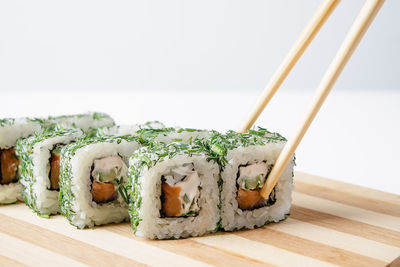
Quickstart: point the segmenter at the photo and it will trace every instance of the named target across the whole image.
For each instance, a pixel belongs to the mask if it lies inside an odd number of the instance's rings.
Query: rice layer
[[[249,229],[262,226],[269,222],[277,222],[284,219],[290,208],[291,204],[291,195],[293,188],[292,172],[294,163],[293,160],[288,164],[275,187],[275,197],[273,205],[252,209],[254,210],[243,210],[238,207],[237,194],[238,194],[237,179],[236,180],[240,165],[244,165],[250,162],[260,162],[265,161],[268,165],[273,165],[280,152],[283,147],[283,143],[271,143],[261,146],[255,146],[241,147],[228,151],[226,158],[228,162],[221,174],[223,182],[223,189],[221,193],[221,208],[222,226],[224,230],[231,231],[244,228]]]
[[[61,212],[58,198],[59,192],[55,190],[50,190],[50,178],[49,180],[51,151],[55,146],[57,144],[67,144],[75,140],[83,135],[81,131],[77,129],[71,129],[56,128],[52,129],[47,129],[28,138],[19,140],[16,147],[16,152],[20,160],[20,165],[21,177],[20,182],[22,186],[23,192],[22,196],[26,204],[40,216],[47,216]]]
[[[120,156],[125,163],[128,163],[128,157],[140,146],[136,138],[132,136],[126,136],[124,137],[102,137],[81,139],[74,143],[67,146],[63,149],[63,157],[61,161],[60,176],[60,188],[61,212],[67,217],[71,224],[79,228],[91,227],[104,224],[113,223],[117,223],[128,219],[127,204],[119,191],[118,198],[112,202],[99,204],[93,201],[91,190],[92,183],[91,178],[91,167],[95,159],[111,156]],[[123,184],[127,184],[129,177],[123,177]],[[121,190],[125,190],[124,186]]]
[[[35,132],[40,131],[41,127],[41,123],[34,119],[24,118],[9,118],[0,120],[0,150],[15,147],[17,140],[21,138],[25,138],[31,135]],[[21,193],[22,189],[21,185],[17,181],[9,184],[0,184],[0,204],[10,204],[22,199]],[[17,180],[19,177],[19,173],[17,173]]]
[[[291,195],[293,188],[293,174],[294,158],[286,167],[269,199],[260,206],[247,209],[240,209],[238,202],[238,192],[240,187],[238,183],[239,173],[239,167],[249,165],[256,163],[263,163],[269,166],[266,176],[268,180],[268,175],[287,140],[277,133],[272,133],[260,127],[258,130],[251,130],[245,134],[241,134],[230,131],[223,135],[213,132],[210,137],[206,142],[219,162],[221,169],[222,188],[221,195],[221,210],[222,228],[227,231],[232,231],[245,228],[249,229],[262,226],[270,222],[277,222],[284,219],[289,212],[291,201]],[[264,183],[259,185],[261,188]]]
[[[130,159],[130,177],[128,191],[130,198],[130,203],[129,212],[131,219],[131,225],[137,235],[155,239],[177,238],[202,235],[217,230],[220,218],[218,206],[219,200],[218,178],[219,174],[219,166],[214,162],[208,161],[205,153],[194,151],[197,149],[183,144],[173,143],[168,145],[160,144],[150,147],[138,149]],[[164,217],[161,213],[162,206],[161,197],[161,182],[162,176],[175,168],[183,166],[185,164],[192,164],[199,175],[201,189],[198,202],[200,209],[196,216],[180,217]]]

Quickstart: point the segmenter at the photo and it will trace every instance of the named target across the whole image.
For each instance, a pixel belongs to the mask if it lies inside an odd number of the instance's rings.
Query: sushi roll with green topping
[[[20,175],[18,168],[20,161],[15,152],[15,146],[18,139],[27,137],[33,134],[33,133],[41,130],[41,123],[37,120],[25,118],[8,118],[0,120],[0,204],[8,204],[16,202],[18,200],[22,200],[21,195],[22,187],[18,182]]]
[[[209,132],[206,130],[195,129],[189,128],[179,128],[169,127],[171,128],[147,129],[141,129],[136,133],[140,141],[145,145],[154,142],[170,143],[175,142],[189,144],[195,140],[201,138],[205,138],[209,136]]]
[[[94,112],[90,112],[88,113],[79,114],[73,115],[51,116],[47,118],[42,120],[43,125],[45,128],[49,127],[53,124],[63,125],[66,127],[72,127],[81,129],[85,133],[87,134],[100,127],[112,126],[115,124],[113,119],[108,115],[104,113]]]
[[[83,228],[112,223],[116,223],[128,220],[128,196],[126,192],[126,187],[128,180],[128,159],[132,154],[140,145],[136,137],[132,136],[113,137],[109,136],[103,137],[88,137],[80,139],[64,148],[62,152],[63,156],[61,160],[60,169],[60,191],[61,211],[68,219],[70,223],[78,228]]]
[[[143,124],[124,125],[120,125],[101,127],[96,130],[94,134],[96,136],[105,136],[110,135],[115,136],[132,135],[136,135],[137,131],[141,130],[142,129],[158,129],[165,128],[164,124],[158,121],[150,121]]]
[[[131,221],[131,225],[136,235],[153,239],[160,239],[179,238],[193,236],[199,236],[216,230],[220,219],[218,206],[219,202],[219,191],[218,187],[219,167],[215,161],[210,161],[204,147],[179,143],[154,143],[147,147],[143,147],[136,151],[130,159],[128,194],[130,198],[129,212]]]
[[[45,217],[50,215],[59,213],[60,207],[58,199],[59,195],[59,174],[61,154],[62,147],[70,143],[83,136],[82,130],[76,129],[67,129],[54,124],[54,126],[37,133],[32,136],[25,139],[20,139],[16,146],[16,152],[20,160],[20,169],[21,177],[20,181],[23,187],[23,191],[22,195],[25,202],[29,207],[39,215]]]
[[[215,133],[207,140],[208,146],[219,162],[221,167],[222,190],[221,193],[221,210],[222,228],[227,231],[231,231],[241,229],[251,229],[255,227],[260,227],[270,222],[277,222],[284,219],[289,212],[291,204],[291,195],[293,188],[293,173],[294,159],[288,164],[269,197],[265,199],[260,195],[260,191],[266,181],[271,170],[287,139],[276,133],[271,133],[260,127],[258,130],[251,130],[245,134],[240,134],[230,131],[224,135]]]

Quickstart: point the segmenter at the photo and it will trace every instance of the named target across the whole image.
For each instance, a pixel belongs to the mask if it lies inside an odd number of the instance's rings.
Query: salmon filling
[[[127,177],[128,168],[120,156],[110,156],[94,160],[92,167],[91,176],[92,183],[91,190],[92,197],[93,201],[99,204],[104,203],[110,202],[118,199],[119,195],[117,191],[117,187],[122,181],[123,177]]]
[[[269,199],[264,199],[260,194],[261,189],[265,182],[271,166],[270,166],[265,162],[254,162],[239,166],[239,170],[237,176],[238,177],[237,182],[238,191],[237,192],[237,200],[239,208],[243,210],[251,210],[269,205],[275,203],[275,191],[272,192]]]
[[[181,215],[181,202],[179,198],[180,193],[181,189],[180,187],[173,187],[168,184],[169,183],[163,182],[162,183],[162,189],[164,196],[164,201],[162,207],[162,212],[168,217],[176,217]]]
[[[57,144],[51,152],[50,163],[50,170],[49,174],[50,184],[50,190],[59,190],[59,178],[60,168],[61,154],[61,150],[63,146],[64,145]]]
[[[161,179],[162,180],[161,204],[162,204],[161,213],[161,217],[181,217],[196,216],[200,209],[198,202],[201,188],[199,175],[194,169],[193,164],[185,164],[182,166],[171,170],[170,173],[163,175]]]
[[[0,167],[1,171],[0,180],[0,184],[8,184],[17,181],[19,161],[15,153],[15,149],[13,148],[9,148],[11,149],[6,149],[0,150]]]
[[[106,183],[94,181],[93,180],[91,192],[93,199],[96,203],[104,203],[112,201],[118,198],[118,193],[116,192],[114,184],[109,182],[104,182]]]
[[[260,194],[260,190],[256,189],[252,190],[248,190],[240,188],[238,190],[237,200],[240,209],[245,210],[253,209],[257,207],[261,207],[265,204],[265,200]]]

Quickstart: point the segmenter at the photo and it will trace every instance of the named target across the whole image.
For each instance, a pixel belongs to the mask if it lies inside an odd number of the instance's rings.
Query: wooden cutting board
[[[23,204],[0,206],[0,266],[124,266],[147,265],[170,266],[204,266],[208,265],[225,266],[330,266],[334,265],[349,266],[400,266],[400,196],[334,181],[298,172],[295,177],[295,189],[290,217],[285,221],[275,224],[271,224],[259,229],[227,233],[222,232],[201,237],[178,240],[156,241],[135,237],[128,223],[98,227],[94,229],[78,230],[71,226],[61,215],[46,219],[38,217]]]

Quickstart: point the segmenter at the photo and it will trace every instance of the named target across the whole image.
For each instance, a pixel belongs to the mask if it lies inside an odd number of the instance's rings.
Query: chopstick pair
[[[332,88],[353,53],[373,20],[383,4],[385,0],[366,0],[366,1],[355,20],[332,61],[320,82],[310,106],[306,113],[305,117],[298,128],[293,137],[289,139],[277,159],[260,193],[263,198],[268,198],[273,188],[276,184],[284,169],[292,157],[295,151]],[[312,40],[341,0],[324,0],[319,7],[279,67],[270,80],[259,99],[254,110],[250,114],[247,120],[239,131],[243,133],[248,131],[276,92]]]

